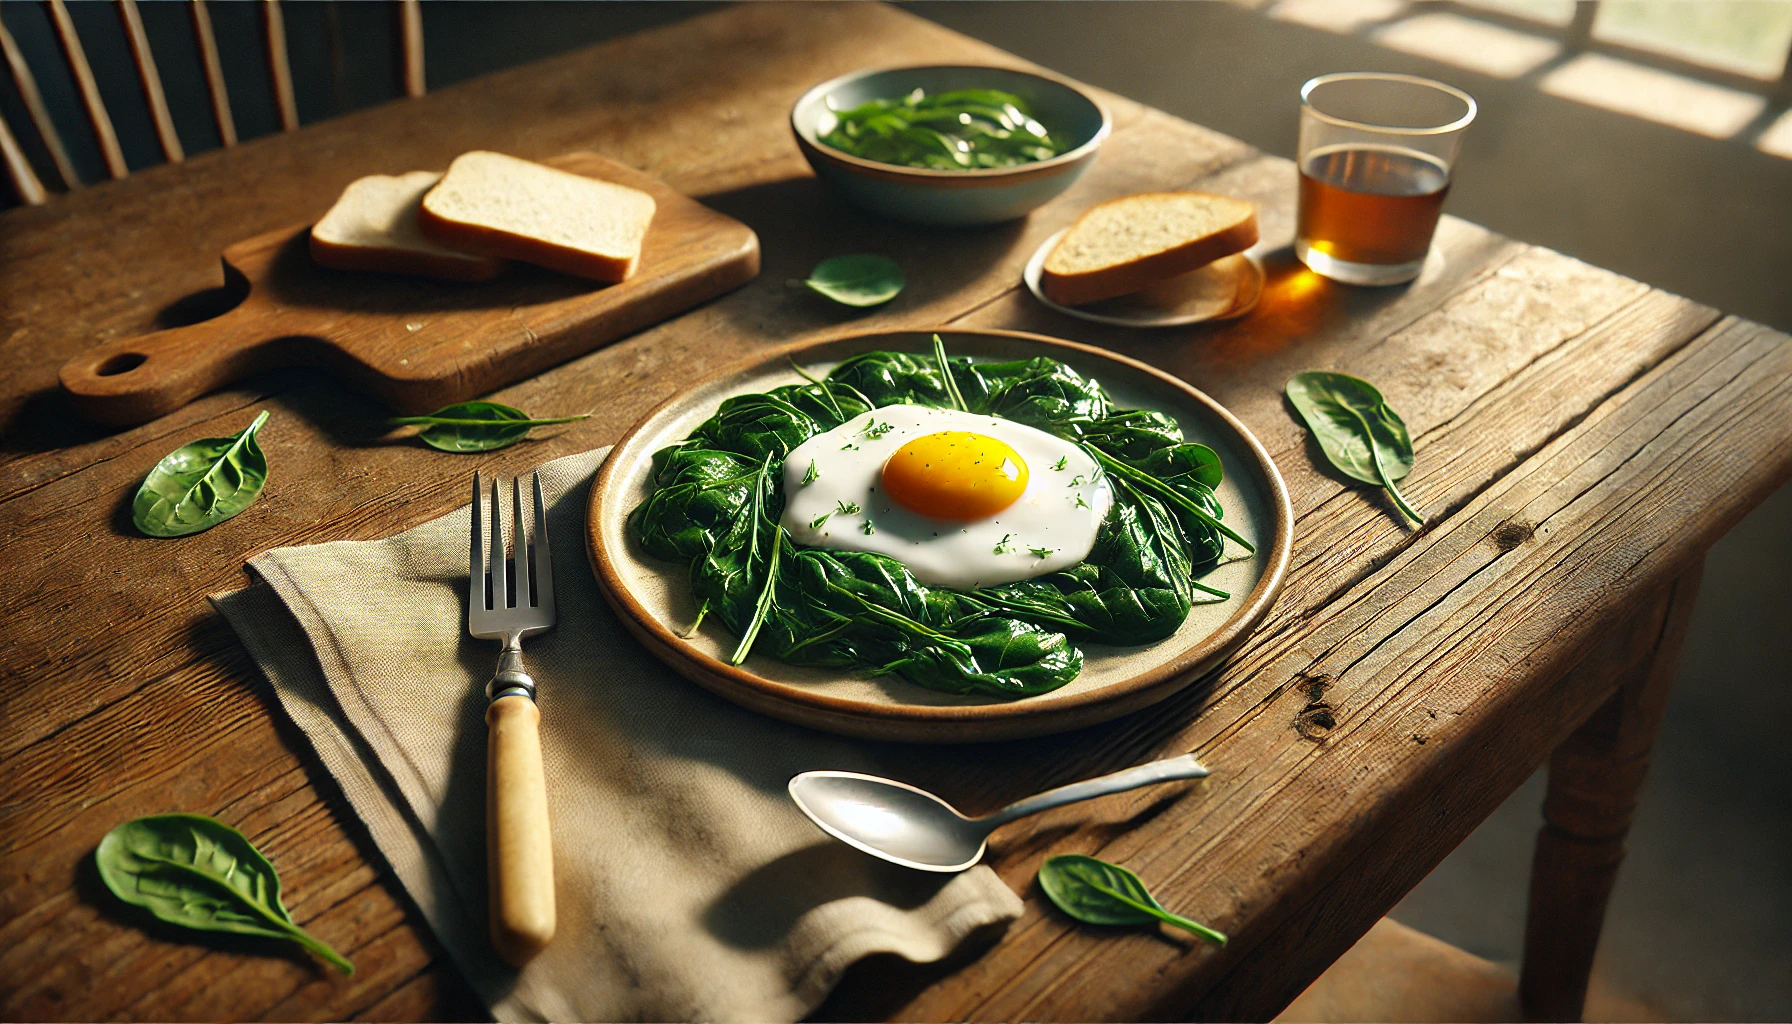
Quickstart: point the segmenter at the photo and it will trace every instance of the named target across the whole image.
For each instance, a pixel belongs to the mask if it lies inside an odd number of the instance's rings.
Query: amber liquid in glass
[[[1298,235],[1311,249],[1336,259],[1355,263],[1385,265],[1410,263],[1425,258],[1449,185],[1448,171],[1440,161],[1406,150],[1350,147],[1321,150],[1310,154],[1300,170],[1298,218]]]

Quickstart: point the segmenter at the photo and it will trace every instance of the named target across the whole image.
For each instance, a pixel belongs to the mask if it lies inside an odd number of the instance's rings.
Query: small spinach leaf
[[[1038,873],[1038,881],[1050,900],[1067,914],[1082,922],[1101,925],[1142,925],[1161,921],[1187,930],[1215,944],[1224,945],[1228,940],[1225,934],[1165,910],[1134,873],[1122,867],[1083,855],[1058,855],[1045,860]]]
[[[889,301],[902,291],[906,284],[906,278],[900,266],[888,257],[872,254],[853,254],[829,258],[816,265],[809,277],[799,283],[842,305],[860,308],[875,306]]]
[[[268,473],[267,461],[255,437],[270,415],[263,410],[245,430],[230,437],[201,439],[184,445],[162,459],[145,478],[132,503],[133,522],[142,533],[154,537],[176,537],[201,532],[240,513],[256,500],[265,484]]]
[[[1413,445],[1404,422],[1385,402],[1380,392],[1369,382],[1341,373],[1310,370],[1291,377],[1285,388],[1287,396],[1317,440],[1329,461],[1340,471],[1357,480],[1387,488],[1399,512],[1420,525],[1425,518],[1409,504],[1395,484],[1409,475],[1414,461]]]
[[[291,940],[347,974],[353,974],[353,964],[297,925],[280,899],[280,878],[270,863],[240,832],[209,817],[190,814],[163,814],[136,819],[117,826],[100,842],[94,856],[103,882],[120,900],[144,908],[162,921],[193,929]]]
[[[395,417],[387,422],[392,426],[415,425],[424,427],[416,437],[437,450],[460,453],[489,451],[507,447],[524,439],[533,427],[571,422],[588,418],[589,414],[566,417],[536,419],[515,408],[492,402],[474,401],[451,405],[424,416]]]

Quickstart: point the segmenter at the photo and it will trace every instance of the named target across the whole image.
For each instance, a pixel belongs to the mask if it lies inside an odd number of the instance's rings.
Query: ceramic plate
[[[923,742],[970,742],[1047,734],[1102,722],[1162,700],[1210,670],[1264,617],[1280,586],[1291,546],[1292,516],[1284,483],[1262,445],[1231,414],[1193,387],[1142,363],[1085,345],[1017,332],[939,329],[948,352],[982,361],[1005,361],[1044,355],[1057,359],[1100,381],[1118,406],[1162,410],[1178,419],[1188,439],[1208,444],[1220,454],[1226,476],[1218,491],[1229,524],[1258,547],[1253,556],[1228,543],[1230,558],[1201,580],[1234,595],[1224,602],[1196,604],[1178,633],[1144,648],[1083,644],[1085,666],[1076,680],[1050,693],[1015,700],[937,693],[893,676],[875,678],[787,664],[756,654],[739,667],[725,663],[737,640],[712,618],[691,638],[682,637],[696,614],[684,567],[649,556],[629,536],[627,516],[648,494],[652,453],[689,435],[726,398],[802,381],[792,361],[818,377],[846,358],[872,350],[928,352],[933,331],[876,332],[802,344],[774,352],[694,385],[651,412],[617,443],[593,485],[588,515],[588,549],[602,592],[628,629],[672,669],[727,699],[774,716],[828,731],[868,738]]]
[[[1073,307],[1058,304],[1046,296],[1040,285],[1042,268],[1049,251],[1068,229],[1064,229],[1048,238],[1032,256],[1023,271],[1023,281],[1036,299],[1050,308],[1070,316],[1099,323],[1136,327],[1168,327],[1239,318],[1256,306],[1266,277],[1254,250],[1228,256],[1186,274],[1180,275],[1140,292]]]

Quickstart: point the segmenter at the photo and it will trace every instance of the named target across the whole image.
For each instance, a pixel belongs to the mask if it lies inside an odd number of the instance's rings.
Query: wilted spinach
[[[872,254],[853,254],[829,258],[816,265],[807,278],[797,283],[840,304],[860,308],[879,305],[889,301],[902,291],[906,283],[905,274],[897,263],[888,257]]]
[[[100,843],[94,855],[102,881],[120,900],[145,908],[161,921],[193,929],[291,940],[347,974],[353,974],[353,964],[297,925],[280,899],[280,878],[271,864],[240,832],[209,817],[190,814],[163,814],[136,819],[115,827]]]
[[[838,123],[820,139],[829,146],[862,158],[885,163],[939,170],[968,170],[1009,167],[1053,158],[1069,147],[1034,118],[1025,98],[995,89],[965,89],[932,94],[918,88],[899,99],[874,99],[837,114]]]
[[[142,533],[154,537],[177,537],[204,531],[240,513],[257,499],[266,482],[269,467],[255,436],[270,416],[263,410],[244,431],[229,437],[201,439],[180,447],[158,462],[142,483],[132,503],[133,522]]]
[[[1357,480],[1386,488],[1400,512],[1416,523],[1424,523],[1424,517],[1410,505],[1395,484],[1409,475],[1415,459],[1412,442],[1404,422],[1385,402],[1380,392],[1369,382],[1341,373],[1310,370],[1291,377],[1284,390],[1331,463],[1340,471]]]
[[[588,418],[589,413],[566,417],[535,419],[519,409],[492,402],[474,401],[450,405],[427,415],[391,418],[388,423],[393,426],[415,425],[424,427],[416,437],[437,450],[460,453],[488,451],[507,447],[524,439],[533,427],[571,422]]]
[[[1100,925],[1138,925],[1164,922],[1189,931],[1215,944],[1224,945],[1229,940],[1225,934],[1166,910],[1148,891],[1137,875],[1125,868],[1084,855],[1059,855],[1046,859],[1038,873],[1038,881],[1050,900],[1067,914],[1082,922]]]
[[[940,691],[1017,697],[1050,691],[1074,679],[1084,659],[1072,640],[1144,645],[1173,635],[1198,596],[1228,597],[1194,579],[1218,564],[1227,536],[1249,545],[1226,525],[1213,489],[1222,480],[1218,456],[1208,447],[1186,441],[1174,420],[1160,413],[1114,409],[1101,386],[1049,357],[993,364],[948,357],[938,339],[928,355],[872,351],[841,363],[825,378],[729,399],[685,440],[654,454],[652,495],[630,513],[630,529],[649,554],[686,564],[702,618],[715,613],[740,640],[731,660],[738,664],[754,649],[790,663],[889,673]],[[1012,418],[1084,446],[1107,469],[1114,499],[1089,556],[1078,565],[1031,579],[969,591],[923,586],[895,559],[875,554],[796,546],[778,522],[783,506],[782,461],[799,443],[879,407],[905,402]]]

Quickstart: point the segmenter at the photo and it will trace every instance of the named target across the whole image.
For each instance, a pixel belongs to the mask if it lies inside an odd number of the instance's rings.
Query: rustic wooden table
[[[784,115],[810,84],[864,65],[1018,60],[888,7],[750,4],[133,176],[0,216],[0,517],[7,612],[0,655],[0,1015],[6,1019],[427,1018],[481,1013],[303,742],[272,715],[250,663],[203,596],[244,584],[243,561],[270,546],[385,535],[456,507],[471,468],[508,473],[608,441],[693,376],[776,343],[852,328],[949,324],[1020,328],[1106,345],[1181,375],[1232,408],[1275,454],[1300,521],[1287,587],[1267,623],[1224,670],[1153,710],[1080,734],[990,749],[985,770],[927,781],[972,808],[1164,752],[1197,750],[1218,769],[1205,784],[1044,815],[999,835],[991,862],[1029,902],[1026,916],[976,959],[921,970],[879,962],[855,968],[822,1015],[1063,1019],[1270,1016],[1324,969],[1547,758],[1551,764],[1547,827],[1539,844],[1525,992],[1535,1014],[1573,1014],[1707,546],[1792,473],[1792,338],[1548,251],[1448,218],[1437,235],[1441,261],[1409,288],[1335,287],[1276,255],[1262,306],[1237,324],[1148,334],[1096,327],[1047,312],[1017,286],[1021,265],[1039,242],[1096,200],[1185,185],[1254,198],[1268,239],[1291,236],[1293,165],[1114,95],[1115,130],[1094,170],[1070,192],[1024,221],[980,231],[927,232],[862,218],[826,193],[801,162]],[[597,408],[596,416],[540,442],[477,458],[375,442],[383,410],[310,371],[265,376],[136,429],[113,433],[76,420],[56,388],[56,368],[84,347],[196,316],[220,280],[215,255],[230,243],[322,212],[353,177],[433,166],[480,146],[538,158],[587,147],[651,172],[758,230],[766,266],[757,282],[715,303],[499,393],[527,409]],[[359,964],[353,979],[129,925],[101,894],[89,853],[117,821],[174,808],[214,814],[244,830],[282,866],[297,919]],[[1279,393],[1290,373],[1330,366],[1377,380],[1418,438],[1419,465],[1406,490],[1431,521],[1408,530],[1381,496],[1322,473]],[[135,536],[127,501],[144,472],[177,442],[235,431],[265,406],[273,485],[249,515],[179,543]],[[1094,852],[1142,872],[1165,903],[1234,935],[1223,950],[1161,936],[1079,929],[1045,905],[1030,880],[1047,852]],[[847,251],[890,252],[909,270],[910,289],[892,305],[853,320],[784,287],[821,257]],[[1265,118],[1293,119],[1293,97],[1265,97]]]

